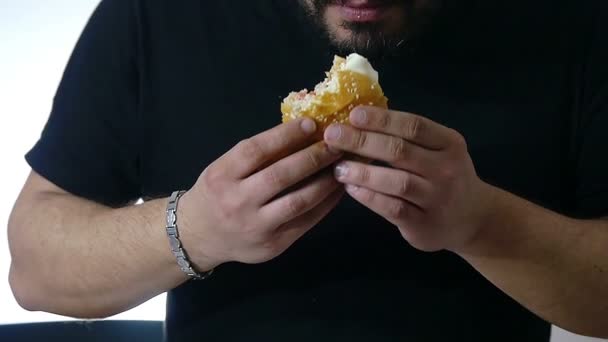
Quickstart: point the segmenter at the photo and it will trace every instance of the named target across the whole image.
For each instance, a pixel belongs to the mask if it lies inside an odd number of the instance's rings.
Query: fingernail
[[[345,163],[341,163],[337,165],[334,170],[335,176],[337,179],[341,179],[345,177],[347,175],[348,171],[348,167]]]
[[[339,140],[342,134],[342,130],[340,126],[335,124],[328,127],[325,133],[325,137],[327,140],[334,141]]]
[[[302,120],[301,125],[302,130],[306,133],[309,134],[311,134],[315,132],[316,130],[316,123],[312,120],[308,118]]]
[[[359,187],[354,185],[348,184],[345,187],[346,191],[350,193],[353,193],[359,190]]]
[[[358,125],[363,125],[367,123],[367,114],[364,109],[360,108],[355,108],[352,112],[350,116],[351,122]]]

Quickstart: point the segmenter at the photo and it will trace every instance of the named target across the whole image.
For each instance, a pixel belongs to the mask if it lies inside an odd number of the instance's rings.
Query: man
[[[17,202],[9,226],[12,265],[10,279],[15,296],[24,308],[86,318],[106,317],[130,308],[169,290],[166,333],[168,341],[548,341],[551,323],[587,335],[608,337],[608,220],[608,142],[602,134],[608,128],[607,5],[601,0],[513,2],[428,0],[176,1],[104,0],[92,17],[70,60],[42,137],[26,157],[33,170]],[[279,126],[278,102],[290,91],[315,85],[335,55],[352,51],[367,55],[379,71],[392,111],[363,107],[351,112],[351,125],[335,125],[324,131],[324,142],[314,142],[315,123],[305,119]],[[376,161],[368,166],[343,155],[360,155]]]

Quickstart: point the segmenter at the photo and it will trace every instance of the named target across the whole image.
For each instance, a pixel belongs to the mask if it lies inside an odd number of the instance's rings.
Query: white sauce
[[[354,53],[348,56],[344,65],[344,70],[350,71],[365,75],[372,80],[377,83],[379,79],[378,73],[372,66],[366,58],[358,54]]]

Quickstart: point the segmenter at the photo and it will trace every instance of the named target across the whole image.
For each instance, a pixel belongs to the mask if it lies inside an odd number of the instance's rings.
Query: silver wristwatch
[[[170,245],[172,252],[177,259],[177,263],[183,272],[192,278],[198,280],[203,280],[207,278],[212,274],[213,270],[206,272],[198,272],[193,268],[186,252],[183,248],[179,236],[177,221],[177,208],[180,197],[186,192],[184,191],[174,191],[169,199],[166,212],[166,232],[168,236]]]

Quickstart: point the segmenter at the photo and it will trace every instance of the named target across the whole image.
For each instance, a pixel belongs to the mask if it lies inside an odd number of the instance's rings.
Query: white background
[[[12,205],[29,171],[29,167],[23,157],[36,141],[47,119],[54,94],[74,45],[91,13],[100,0],[0,0],[0,113],[2,120],[0,124],[0,145],[2,161],[0,163],[0,220],[3,234],[0,243],[0,323],[62,320],[66,318],[40,313],[31,313],[20,309],[12,297],[8,284],[9,256],[5,228]],[[163,320],[165,316],[165,296],[163,295],[129,312],[119,315],[113,319]]]
[[[6,224],[12,205],[30,169],[22,157],[36,141],[48,116],[54,94],[68,58],[78,37],[90,14],[99,0],[0,0],[0,114],[3,119],[0,123],[0,155],[2,159],[0,173],[0,220],[3,234],[0,240],[0,324],[27,322],[66,320],[66,318],[42,313],[33,313],[22,310],[13,299],[7,280],[10,260],[6,238]],[[121,319],[163,320],[165,315],[164,306],[165,296],[160,296],[134,309],[111,319]],[[557,330],[553,342],[587,342],[596,340],[582,338]]]

